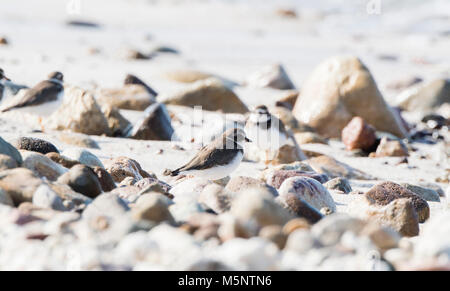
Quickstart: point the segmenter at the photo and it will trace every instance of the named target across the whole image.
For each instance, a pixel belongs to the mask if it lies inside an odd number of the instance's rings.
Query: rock
[[[283,90],[295,89],[294,85],[288,76],[283,66],[279,64],[274,64],[276,65],[271,65],[263,68],[259,71],[251,75],[246,82],[247,85],[254,87],[264,88],[266,87]]]
[[[170,141],[174,133],[174,130],[171,124],[171,120],[166,108],[164,104],[156,103],[146,109],[144,113],[144,117],[135,124],[125,135],[126,137],[141,140],[165,140]]]
[[[251,189],[240,193],[234,200],[230,211],[232,215],[244,224],[250,229],[259,229],[265,226],[272,225],[283,225],[294,217],[273,199],[273,195],[269,192],[255,189]]]
[[[361,235],[369,237],[374,244],[382,251],[385,251],[393,248],[397,248],[399,244],[401,237],[398,232],[394,230],[390,227],[383,227],[376,223],[368,223],[361,232]]]
[[[307,172],[296,170],[278,170],[276,171],[271,171],[271,173],[267,175],[266,176],[266,180],[267,184],[277,189],[279,189],[282,184],[286,179],[294,177],[306,177],[314,179],[321,183],[325,183],[329,180],[328,176],[324,174],[318,174],[314,172]]]
[[[425,224],[419,240],[417,240],[414,249],[416,256],[419,260],[419,262],[423,262],[424,259],[428,259],[433,258],[437,259],[448,266],[448,260],[446,259],[450,257],[450,239],[448,234],[450,233],[450,226],[448,222],[450,218],[450,214],[448,211],[444,211],[434,216]]]
[[[377,148],[375,154],[376,157],[400,157],[409,156],[407,147],[399,140],[389,140],[387,137],[383,137],[380,142],[380,143]]]
[[[123,52],[123,55],[124,59],[131,60],[147,60],[151,59],[151,56],[134,49],[127,49],[127,50]]]
[[[293,194],[300,199],[301,199],[308,203],[313,207],[319,210],[325,207],[329,208],[332,212],[336,212],[336,206],[334,201],[327,189],[321,184],[317,181],[313,179],[305,177],[293,177],[285,180],[279,189],[279,195],[287,198],[288,194]]]
[[[54,182],[48,185],[63,201],[64,205],[71,210],[84,209],[86,205],[92,202],[92,199],[84,195],[74,191],[69,185]]]
[[[77,161],[82,164],[86,165],[92,168],[96,167],[100,167],[105,168],[103,164],[95,155],[88,151],[84,149],[74,148],[68,148],[62,152],[62,156],[71,160]]]
[[[57,111],[52,114],[48,119],[44,121],[44,127],[53,130],[69,130],[75,132],[91,135],[103,135],[101,134],[111,135],[107,120],[101,110],[94,97],[90,93],[79,88],[73,87],[65,90],[65,96],[64,101]]]
[[[339,178],[335,178],[323,184],[328,189],[333,190],[337,190],[347,194],[353,191],[351,186],[348,180],[347,179],[338,177]]]
[[[440,198],[438,193],[434,190],[429,188],[422,187],[417,185],[413,185],[408,183],[402,183],[401,186],[409,190],[420,197],[421,198],[427,201],[440,202]]]
[[[324,217],[321,221],[317,223],[312,227],[311,232],[324,246],[331,246],[337,244],[341,239],[344,234],[349,231],[355,234],[359,234],[363,229],[365,225],[364,221],[356,218],[351,217],[345,214],[332,214],[332,215]]]
[[[295,139],[299,145],[312,143],[327,144],[328,144],[328,141],[317,133],[309,132],[297,132],[299,133],[295,133],[294,136]]]
[[[24,168],[17,168],[15,169],[7,170],[0,173],[0,189],[4,190],[11,198],[16,206],[23,202],[31,202],[33,195],[36,190],[42,183],[40,179],[36,177],[32,171]]]
[[[84,195],[88,197],[93,198],[97,197],[102,192],[102,188],[100,183],[94,171],[90,167],[83,165],[75,165],[65,174],[58,178],[57,182],[63,184],[69,185],[73,190]]]
[[[163,222],[174,224],[174,219],[168,209],[169,204],[171,203],[169,199],[163,195],[158,193],[152,193],[140,196],[132,210],[132,215],[134,219],[138,220],[148,220],[153,221],[158,223]]]
[[[317,157],[311,158],[306,161],[313,169],[315,171],[319,173],[325,174],[331,178],[344,177],[348,179],[374,180],[373,177],[361,171],[351,167],[348,165],[338,161],[331,157],[326,155],[322,155]]]
[[[215,213],[220,214],[229,211],[231,207],[231,203],[235,195],[234,193],[231,193],[221,186],[214,183],[207,185],[199,195],[197,201],[202,204],[214,211]]]
[[[437,192],[440,197],[445,197],[445,193],[443,189],[437,184],[433,183],[420,183],[419,185],[424,188],[432,189],[433,190]]]
[[[363,116],[366,121],[378,130],[388,132],[402,138],[407,136],[407,132],[395,117],[383,98],[370,72],[357,57],[335,57],[328,59],[318,66],[303,85],[301,96],[297,101],[293,111],[294,115],[299,121],[307,124],[316,129],[318,133],[328,138],[333,137],[340,137],[342,130],[354,116]]]
[[[6,155],[14,159],[18,165],[21,165],[22,163],[22,159],[21,155],[17,149],[13,146],[0,137],[0,154]]]
[[[148,192],[155,192],[166,195],[170,192],[171,188],[171,186],[165,182],[161,181],[154,177],[150,177],[148,178],[144,178],[134,183],[134,186],[137,187],[142,190],[142,194]]]
[[[440,106],[446,103],[450,103],[450,80],[442,79],[438,79],[424,84],[422,83],[408,89],[400,94],[397,98],[399,101],[399,107],[405,110],[410,111],[433,112]]]
[[[100,167],[95,167],[91,170],[93,170],[97,177],[99,182],[100,182],[101,188],[103,191],[104,192],[109,192],[116,188],[116,185],[112,177],[104,168]]]
[[[261,229],[258,236],[266,239],[276,244],[279,249],[283,249],[285,245],[287,240],[287,236],[283,233],[283,229],[281,226],[277,225],[269,225],[271,226],[266,226]]]
[[[320,244],[314,237],[310,232],[303,229],[299,229],[299,230],[294,231],[290,234],[286,243],[285,250],[290,251],[301,254],[305,254],[309,252],[311,250],[320,245]]]
[[[101,28],[101,25],[98,23],[91,22],[79,20],[72,20],[65,23],[67,24],[65,25],[78,27],[85,28]]]
[[[87,135],[82,134],[70,133],[61,133],[58,135],[58,139],[63,142],[70,145],[87,148],[98,149],[100,148],[98,144],[91,138]]]
[[[234,92],[223,85],[219,80],[213,78],[196,82],[192,84],[187,88],[175,94],[163,98],[165,104],[188,106],[190,107],[201,106],[203,110],[214,111],[221,111],[224,113],[239,113],[243,114],[248,112],[248,108],[239,98]]]
[[[294,107],[296,101],[300,93],[299,91],[295,90],[288,90],[290,91],[286,91],[286,95],[277,100],[275,105],[278,107],[282,107],[283,108],[291,111]]]
[[[369,218],[372,220],[377,222],[383,226],[387,226],[390,227],[399,233],[400,235],[410,237],[419,235],[419,218],[411,199],[405,198],[401,198],[392,201],[384,207],[372,209],[369,213]]]
[[[169,209],[172,215],[177,223],[183,223],[191,219],[192,216],[201,213],[205,212],[205,208],[197,202],[197,194],[191,192],[181,196],[175,196],[174,200],[174,204],[170,205]]]
[[[263,176],[266,177],[274,171],[283,170],[287,170],[287,171],[291,170],[307,172],[314,172],[314,170],[305,162],[296,161],[296,162],[271,167],[263,172]]]
[[[360,149],[367,151],[372,148],[376,141],[375,128],[369,124],[366,123],[363,118],[357,116],[352,118],[342,131],[342,140],[345,145],[347,150],[351,150]]]
[[[110,131],[114,137],[119,136],[123,136],[129,131],[132,126],[132,124],[124,117],[122,115],[117,108],[109,106],[110,105],[106,105],[102,107],[102,110],[107,120]]]
[[[127,177],[133,177],[138,181],[144,178],[154,177],[142,169],[139,163],[132,159],[123,156],[121,157],[113,158],[105,161],[105,167],[108,172],[113,178],[115,182],[119,183]]]
[[[46,141],[41,139],[28,137],[19,137],[14,143],[14,145],[17,149],[22,150],[37,152],[45,155],[46,154],[52,152],[54,152],[59,153],[59,152],[55,146],[49,142]]]
[[[278,16],[288,18],[297,18],[297,12],[293,9],[287,9],[279,8],[281,9],[277,9],[275,12]]]
[[[248,190],[248,189],[259,188],[263,188],[274,196],[278,196],[278,194],[277,190],[261,181],[260,180],[249,177],[239,176],[238,176],[231,178],[231,179],[228,183],[225,188],[225,190],[235,193],[237,193]]]
[[[96,99],[101,106],[108,105],[116,108],[123,109],[140,111],[144,111],[148,107],[156,102],[154,95],[151,95],[145,87],[141,85],[129,84],[124,86],[121,88],[103,88],[98,91],[98,95]]]
[[[118,185],[120,186],[114,189],[110,192],[110,193],[114,194],[121,198],[128,203],[134,203],[139,197],[139,193],[143,190],[141,190],[137,187],[130,185],[132,186],[124,186]]]
[[[306,156],[298,146],[294,146],[289,144],[285,144],[275,152],[275,157],[273,158],[272,163],[278,165],[283,164],[287,164],[292,163],[297,161],[301,161],[306,159]]]
[[[16,160],[9,156],[8,155],[0,154],[0,171],[16,168],[18,167]]]
[[[68,170],[62,166],[60,164],[56,163],[46,156],[42,154],[35,152],[25,151],[21,151],[22,156],[23,160],[22,167],[26,168],[32,171],[36,175],[40,177],[44,177],[51,181],[55,181],[60,176],[67,172]]]
[[[13,207],[14,207],[14,205],[13,201],[9,195],[8,193],[1,189],[0,190],[0,205],[7,205]]]
[[[418,216],[420,224],[424,222],[429,218],[430,214],[430,209],[428,203],[417,195],[407,189],[403,187],[398,184],[391,182],[382,182],[372,187],[369,191],[365,193],[365,196],[372,205],[385,206],[393,201],[398,199],[405,198],[411,199]]]
[[[51,187],[45,184],[42,184],[42,185],[38,187],[33,195],[32,201],[33,205],[40,207],[45,208],[51,209],[59,211],[67,211],[67,209],[63,204],[63,202],[61,198],[53,191]]]
[[[139,85],[145,88],[149,94],[153,97],[155,97],[159,94],[150,87],[143,81],[134,75],[130,74],[128,74],[125,79],[124,81],[124,85]]]
[[[308,221],[306,219],[302,218],[294,218],[284,225],[283,230],[284,233],[288,235],[289,235],[295,231],[300,229],[304,230],[308,230],[310,229],[310,225]]]
[[[193,83],[199,81],[205,80],[213,77],[213,75],[207,73],[191,70],[177,70],[179,71],[174,71],[165,73],[164,75],[167,79],[178,82],[183,83]]]
[[[9,40],[8,42],[7,38],[3,37],[0,37],[0,45],[8,45],[9,44]]]
[[[57,153],[53,152],[52,152],[45,155],[47,157],[56,163],[57,163],[63,166],[64,167],[69,169],[75,165],[80,164],[78,161],[75,161],[68,158]]]
[[[207,186],[211,184],[215,184],[216,183],[210,181],[198,178],[187,178],[189,179],[184,179],[175,184],[170,191],[170,193],[174,195],[175,197],[180,196],[182,196],[186,194],[193,193],[200,194],[205,188]]]
[[[305,219],[308,223],[313,224],[318,222],[324,216],[320,212],[309,204],[304,200],[297,195],[293,193],[287,193],[276,198],[277,202],[278,202],[286,209],[297,217]]]

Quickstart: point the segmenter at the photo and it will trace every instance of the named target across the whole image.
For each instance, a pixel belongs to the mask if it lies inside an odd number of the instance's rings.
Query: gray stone
[[[344,178],[335,178],[325,183],[324,185],[327,189],[334,190],[338,190],[346,194],[352,192],[352,189],[350,184],[348,180]]]
[[[440,198],[438,193],[434,190],[429,188],[422,187],[420,186],[407,183],[402,183],[401,185],[407,189],[411,191],[423,199],[427,201],[440,202]]]
[[[21,155],[17,149],[9,143],[4,140],[4,139],[0,137],[0,154],[3,154],[9,156],[15,160],[18,165],[21,165],[22,163],[22,159]]]
[[[58,178],[57,182],[63,184],[69,185],[73,190],[86,196],[92,198],[96,197],[102,192],[102,188],[97,176],[93,170],[87,166],[83,165],[75,165],[65,174]]]
[[[44,208],[47,208],[59,211],[66,211],[67,209],[63,204],[63,202],[61,198],[53,191],[51,187],[45,184],[41,184],[43,185],[39,186],[34,194],[32,199],[32,203],[36,206]]]

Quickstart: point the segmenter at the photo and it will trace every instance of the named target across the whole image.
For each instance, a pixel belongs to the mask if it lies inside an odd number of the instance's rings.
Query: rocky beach
[[[9,80],[0,78],[0,111],[33,92],[33,87],[55,71],[64,73],[64,93],[60,104],[50,115],[42,116],[18,110],[0,112],[0,270],[123,270],[240,271],[379,270],[383,271],[450,270],[450,2],[442,0],[422,1],[329,1],[245,1],[43,0],[33,4],[20,0],[7,3],[0,11],[0,67]],[[270,163],[265,163],[268,154],[252,142],[245,144],[243,161],[228,177],[212,181],[190,176],[169,177],[166,172],[184,165],[203,147],[232,127],[244,127],[251,111],[262,104],[284,124],[289,141],[271,154]]]

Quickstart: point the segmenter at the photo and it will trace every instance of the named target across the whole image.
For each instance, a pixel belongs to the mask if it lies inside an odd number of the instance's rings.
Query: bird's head
[[[2,70],[0,67],[0,80],[5,80],[9,81],[9,80],[4,74],[3,68]]]
[[[48,75],[48,78],[51,80],[55,80],[61,82],[65,81],[64,80],[64,77],[62,73],[57,71],[55,72],[53,72]]]

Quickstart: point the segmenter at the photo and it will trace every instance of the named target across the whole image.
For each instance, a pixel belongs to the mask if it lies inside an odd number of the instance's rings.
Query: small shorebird
[[[64,94],[63,79],[63,74],[59,72],[54,72],[49,75],[47,80],[42,81],[32,88],[27,91],[23,96],[16,95],[10,102],[1,108],[1,112],[14,111],[26,112],[37,115],[41,117],[48,116],[56,110],[62,103]]]
[[[164,175],[169,176],[188,175],[209,180],[218,180],[227,176],[235,170],[240,164],[243,158],[243,143],[251,141],[245,136],[245,132],[241,129],[237,128],[233,128],[226,131],[219,137],[214,140],[209,144],[203,147],[189,163],[175,170],[165,170]]]
[[[269,156],[270,151],[276,151],[284,145],[288,143],[289,135],[282,121],[277,118],[270,113],[265,105],[260,105],[251,112],[245,126],[245,130],[249,138],[255,142],[258,147],[266,152],[266,159],[265,163],[266,165],[270,163]]]

